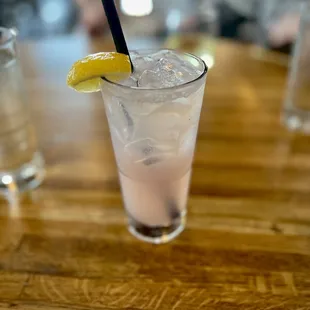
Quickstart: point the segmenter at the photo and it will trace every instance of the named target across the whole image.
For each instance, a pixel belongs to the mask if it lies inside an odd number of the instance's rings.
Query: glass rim
[[[3,41],[5,42],[0,43],[0,47],[3,47],[12,42],[16,39],[17,33],[17,31],[16,30],[12,28],[8,28],[2,27],[0,25],[0,33],[6,33],[8,34],[8,38],[5,40]]]
[[[192,58],[197,60],[199,64],[203,65],[203,70],[199,76],[191,80],[178,85],[168,87],[160,88],[151,88],[132,86],[128,86],[120,84],[120,83],[109,80],[105,77],[101,77],[101,79],[107,82],[111,85],[119,87],[123,89],[129,90],[144,91],[168,91],[180,89],[200,80],[206,75],[208,71],[208,67],[204,61],[199,57],[193,54],[186,52],[178,51],[174,49],[164,48],[160,49],[142,49],[139,51],[155,51],[153,52],[164,50],[175,51],[180,54],[183,55],[188,56]],[[129,52],[137,52],[140,50],[132,50]]]

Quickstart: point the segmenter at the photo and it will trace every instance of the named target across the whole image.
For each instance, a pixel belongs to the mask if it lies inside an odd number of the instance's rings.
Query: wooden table
[[[209,73],[193,171],[187,228],[178,239],[167,245],[156,246],[138,241],[127,232],[114,159],[101,96],[76,94],[65,86],[66,73],[73,61],[90,52],[111,49],[111,42],[90,42],[85,38],[64,38],[56,40],[22,44],[22,56],[29,99],[38,131],[39,141],[47,163],[47,176],[43,185],[32,193],[21,197],[19,201],[0,200],[0,309],[50,310],[71,309],[125,309],[129,310],[228,309],[310,309],[310,142],[308,137],[287,132],[280,120],[282,100],[286,77],[286,67],[265,61],[254,60],[251,47],[225,42],[218,42],[216,65]],[[187,43],[183,48],[194,49],[195,42]]]

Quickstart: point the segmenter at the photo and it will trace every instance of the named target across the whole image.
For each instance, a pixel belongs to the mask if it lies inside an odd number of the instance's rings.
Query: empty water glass
[[[25,100],[25,95],[23,85],[23,79],[16,51],[16,34],[14,30],[4,28],[0,28],[0,192],[8,193],[13,191],[16,192],[32,189],[40,184],[43,178],[44,173],[42,156],[37,150],[37,146],[33,126],[30,119],[27,103]]]

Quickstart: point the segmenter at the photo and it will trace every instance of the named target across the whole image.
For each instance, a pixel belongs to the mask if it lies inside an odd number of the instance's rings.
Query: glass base
[[[129,223],[129,228],[130,233],[140,240],[155,244],[161,244],[169,242],[175,238],[184,230],[185,226],[185,214],[182,217],[174,221],[174,223],[169,226],[148,226],[138,222],[131,217],[130,216]]]
[[[291,109],[287,109],[284,111],[283,120],[286,126],[291,130],[301,131],[305,133],[310,133],[310,111],[296,108],[289,108]]]
[[[1,172],[0,170],[0,192],[7,194],[11,192],[23,192],[31,190],[39,186],[42,182],[44,178],[45,174],[44,165],[44,161],[42,155],[38,152],[36,152],[33,157],[31,161],[23,165],[19,168],[13,171],[9,171]]]

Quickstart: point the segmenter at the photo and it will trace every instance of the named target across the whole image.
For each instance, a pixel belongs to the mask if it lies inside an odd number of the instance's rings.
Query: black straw
[[[127,46],[123,32],[118,14],[117,10],[115,6],[114,0],[102,0],[102,2],[105,12],[110,28],[114,42],[117,52],[127,55],[128,55],[130,60],[132,69],[133,69],[133,65],[132,64]]]

